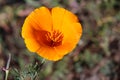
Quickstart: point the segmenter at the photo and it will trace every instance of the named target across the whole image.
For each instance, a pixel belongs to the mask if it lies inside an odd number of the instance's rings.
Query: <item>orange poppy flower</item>
[[[81,25],[78,21],[77,17],[74,14],[67,10],[63,8],[57,7],[55,7],[51,9],[49,9],[45,7],[40,7],[31,12],[31,13],[26,19],[22,28],[22,36],[24,39],[26,46],[31,52],[35,52],[39,55],[46,59],[54,61],[60,60],[65,55],[72,51],[75,47],[79,40],[82,34],[82,30]]]

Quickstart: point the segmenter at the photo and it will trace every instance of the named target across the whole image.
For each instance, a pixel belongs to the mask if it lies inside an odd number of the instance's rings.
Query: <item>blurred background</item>
[[[8,59],[9,52],[12,56],[9,71],[10,69],[9,77],[8,75],[8,80],[120,80],[120,0],[0,0],[0,80],[4,80],[4,72],[1,68],[5,67]],[[43,66],[41,70],[40,71],[42,58],[36,54],[30,52],[26,49],[25,45],[21,36],[21,28],[23,24],[26,17],[31,11],[40,6],[45,6],[49,7],[60,6],[65,8],[69,10],[78,16],[79,20],[82,25],[83,30],[83,34],[82,37],[73,52],[70,54],[66,56],[60,61],[55,62],[47,61],[46,62]],[[31,77],[34,77],[35,75],[35,79],[31,79]]]

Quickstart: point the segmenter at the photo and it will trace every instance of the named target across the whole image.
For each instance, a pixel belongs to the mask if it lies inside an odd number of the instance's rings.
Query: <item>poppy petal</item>
[[[55,61],[59,60],[64,56],[59,54],[59,50],[54,49],[56,48],[45,47],[41,47],[37,52],[38,56],[39,54],[40,56],[45,58],[49,60]]]
[[[82,29],[80,24],[78,23],[73,23],[75,24],[67,25],[63,25],[65,26],[69,26],[69,28],[67,27],[63,27],[64,29],[63,28],[64,31],[63,32],[64,36],[62,45],[57,47],[57,50],[58,48],[60,52],[61,50],[61,55],[66,55],[67,54],[73,50],[76,46],[76,45],[78,42],[82,34]],[[73,28],[73,26],[74,26],[74,27]],[[76,28],[75,29],[75,27],[76,27]],[[64,33],[65,33],[65,34],[64,35]],[[64,47],[64,48],[63,49],[63,47]],[[63,54],[62,53],[63,51]]]
[[[51,31],[52,25],[52,19],[51,14],[48,8],[44,7],[42,7],[35,9],[28,17],[29,23],[30,23],[33,25],[31,26],[38,30],[41,30],[39,29],[44,30]],[[34,26],[34,24],[35,24],[35,25]],[[37,26],[36,27],[36,25],[37,25]]]
[[[40,46],[36,40],[32,38],[28,38],[30,39],[25,39],[25,43],[27,48],[28,48],[28,50],[32,52],[37,52],[35,51],[39,50]]]
[[[30,24],[29,24],[27,20],[24,22],[24,24],[22,28],[22,34],[21,34],[23,38],[33,38],[33,29]],[[29,34],[29,35],[28,36],[28,34]]]
[[[76,16],[67,10],[63,9],[65,8],[56,7],[52,9],[52,14],[53,24],[53,28],[58,30],[62,29],[62,25],[65,24],[64,21],[65,17],[67,20],[67,21],[71,23],[72,22],[78,22],[78,20]]]

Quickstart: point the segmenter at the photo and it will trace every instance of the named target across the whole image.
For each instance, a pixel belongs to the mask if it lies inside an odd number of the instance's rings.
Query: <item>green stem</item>
[[[42,65],[45,61],[45,58],[43,58],[41,62]]]
[[[45,64],[45,59],[43,58],[39,67],[37,71],[39,71],[42,69],[44,62]],[[36,72],[34,75],[33,79],[31,80],[36,80],[36,79],[38,72]],[[37,65],[38,67],[38,64]]]

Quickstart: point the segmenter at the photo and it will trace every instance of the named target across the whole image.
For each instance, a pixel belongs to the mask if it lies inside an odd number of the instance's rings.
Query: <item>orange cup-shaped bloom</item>
[[[29,16],[26,19],[23,25],[22,30],[22,36],[24,39],[26,46],[31,52],[35,52],[42,57],[49,60],[55,61],[59,60],[64,57],[63,56],[67,54],[74,49],[80,38],[82,34],[82,29],[81,25],[78,21],[77,17],[74,14],[67,10],[63,8],[57,7],[55,7],[51,9],[49,9],[45,7],[40,7],[31,12]]]

